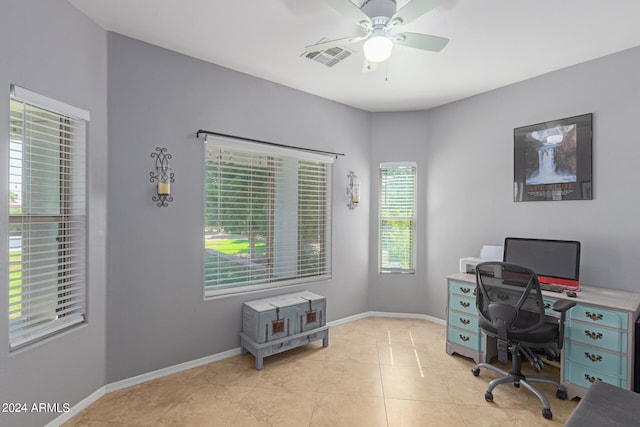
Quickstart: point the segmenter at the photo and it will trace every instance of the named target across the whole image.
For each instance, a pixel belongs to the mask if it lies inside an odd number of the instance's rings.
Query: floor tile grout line
[[[378,344],[378,340],[376,338],[376,349],[378,357],[378,370],[380,377],[380,382],[382,393],[383,404],[385,412],[385,416],[386,426],[389,427],[390,423],[389,416],[389,411],[387,405],[387,400],[385,392],[384,382],[382,376],[382,365],[380,355],[381,348]]]

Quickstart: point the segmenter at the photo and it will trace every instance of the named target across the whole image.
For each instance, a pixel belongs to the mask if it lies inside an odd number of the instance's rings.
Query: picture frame
[[[514,202],[533,201],[587,200],[593,199],[592,188],[592,131],[593,113],[580,115],[521,127],[514,129]]]

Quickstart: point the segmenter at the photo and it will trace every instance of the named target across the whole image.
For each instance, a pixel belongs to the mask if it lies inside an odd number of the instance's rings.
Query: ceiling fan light
[[[369,62],[381,62],[385,61],[390,57],[392,50],[393,46],[393,42],[389,38],[385,36],[380,35],[378,36],[374,36],[368,39],[364,44],[363,49],[365,57]]]

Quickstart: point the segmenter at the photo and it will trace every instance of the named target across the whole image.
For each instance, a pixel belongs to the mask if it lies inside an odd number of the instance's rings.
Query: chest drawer
[[[566,335],[570,340],[595,346],[605,348],[612,351],[627,353],[627,333],[622,331],[603,328],[590,324],[570,320],[565,323],[565,331]]]
[[[597,348],[587,347],[571,341],[567,341],[564,347],[565,355],[565,359],[571,363],[581,365],[588,370],[595,372],[599,372],[619,377],[627,377],[627,358],[625,354],[613,353]]]
[[[475,298],[475,293],[476,285],[474,284],[467,283],[455,281],[449,281],[449,290],[451,294],[455,294]]]
[[[456,343],[477,351],[480,351],[484,349],[484,336],[478,332],[473,332],[466,330],[459,329],[454,327],[449,327],[447,330],[447,340],[451,342]]]
[[[627,329],[628,327],[628,314],[624,312],[592,306],[587,306],[578,304],[569,311],[569,318],[585,322],[614,328]]]
[[[467,330],[472,331],[477,333],[479,331],[478,320],[477,315],[471,315],[467,313],[453,310],[448,310],[448,325]]]
[[[449,297],[449,308],[455,310],[464,312],[468,314],[477,315],[477,310],[475,304],[475,299],[468,297],[463,297],[452,293]]]

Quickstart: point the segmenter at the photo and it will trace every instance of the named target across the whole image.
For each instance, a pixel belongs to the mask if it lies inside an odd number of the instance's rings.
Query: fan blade
[[[377,69],[378,63],[372,62],[369,61],[365,59],[362,70],[363,73],[374,71]]]
[[[429,11],[433,9],[443,2],[445,0],[412,0],[399,10],[395,14],[392,18],[392,20],[399,18],[403,24],[405,24],[423,15]]]
[[[346,44],[349,44],[357,42],[363,39],[362,37],[348,37],[344,38],[322,42],[312,45],[305,46],[305,52],[315,52],[324,50],[332,48],[338,46],[342,46]]]
[[[398,34],[393,36],[398,44],[427,51],[440,52],[448,43],[450,39],[435,36],[417,33],[405,32],[406,33]]]
[[[327,4],[344,16],[348,18],[358,25],[363,21],[370,21],[370,18],[357,6],[349,0],[322,0]]]

